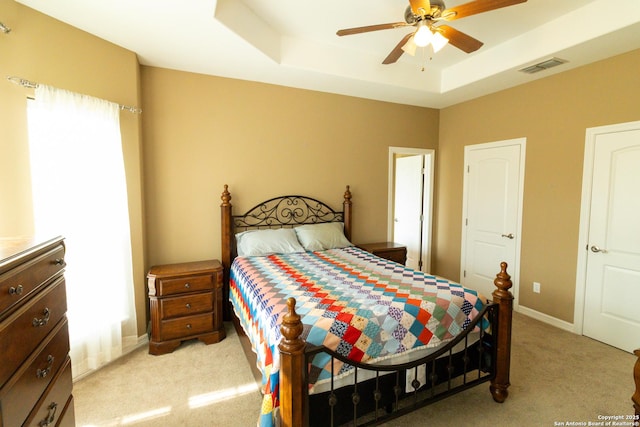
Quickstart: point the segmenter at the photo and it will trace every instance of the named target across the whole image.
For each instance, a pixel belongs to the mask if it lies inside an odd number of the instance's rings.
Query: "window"
[[[107,101],[46,86],[39,85],[35,92],[36,98],[28,103],[28,123],[35,229],[37,235],[46,236],[63,235],[66,245],[66,279],[70,343],[73,373],[76,378],[122,355],[123,340],[137,335],[134,303],[131,246],[125,173],[119,122],[120,106]]]

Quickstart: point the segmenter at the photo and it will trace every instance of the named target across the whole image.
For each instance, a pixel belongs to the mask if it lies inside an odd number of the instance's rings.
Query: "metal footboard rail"
[[[484,331],[478,345],[466,342],[466,352],[453,352],[453,342],[435,352],[427,359],[414,361],[415,365],[424,364],[426,372],[430,364],[443,364],[439,360],[454,361],[462,354],[463,368],[466,360],[472,361],[462,371],[467,373],[462,375],[454,362],[453,371],[445,364],[445,374],[433,378],[431,371],[427,374],[432,384],[444,385],[444,391],[429,390],[430,398],[412,405],[412,409],[403,410],[406,399],[399,399],[403,394],[399,379],[390,387],[398,397],[389,404],[386,387],[373,386],[374,405],[370,412],[365,410],[367,399],[361,400],[365,384],[355,382],[352,390],[345,396],[343,387],[333,390],[337,397],[334,409],[328,408],[323,416],[333,411],[330,415],[342,417],[345,411],[354,413],[352,419],[332,423],[335,425],[355,420],[355,424],[368,425],[360,414],[374,412],[372,424],[384,418],[393,418],[418,407],[423,406],[484,381],[490,381],[489,390],[495,402],[502,403],[508,398],[510,383],[511,335],[512,331],[513,297],[510,289],[513,285],[507,272],[507,262],[501,262],[499,272],[494,280],[495,289],[492,294],[493,301],[497,306],[489,305],[486,312],[472,321],[473,326],[486,316],[491,323],[490,332]],[[290,297],[287,301],[287,310],[281,325],[282,339],[278,347],[280,351],[280,412],[283,427],[308,426],[310,420],[321,425],[331,425],[330,420],[320,422],[314,401],[323,396],[315,394],[309,397],[308,364],[304,348],[308,346],[301,337],[303,327],[300,317],[295,311],[295,299]],[[392,375],[380,375],[389,369],[378,364],[374,382],[385,383]],[[336,409],[343,400],[352,400],[347,409]],[[484,356],[475,358],[476,353],[470,349],[479,347]],[[384,417],[376,419],[376,407],[380,414],[384,408]],[[453,386],[460,376],[463,378],[460,386]],[[309,416],[310,402],[315,414]],[[413,392],[422,393],[425,389],[420,387]],[[412,366],[405,364],[399,367],[403,369]],[[358,371],[362,370],[368,367],[358,367]],[[471,379],[474,370],[476,375]],[[398,372],[397,376],[405,375]],[[468,330],[474,327],[469,325]],[[317,349],[308,349],[312,352]]]
[[[309,366],[314,356],[324,352],[331,356],[331,377],[329,391],[322,393],[323,399],[314,399],[314,404],[325,405],[330,419],[322,422],[332,426],[342,424],[345,420],[346,407],[350,407],[352,415],[347,422],[354,426],[366,426],[393,419],[494,378],[495,374],[496,347],[494,338],[499,327],[497,317],[499,308],[498,304],[490,303],[470,322],[464,331],[449,342],[435,350],[427,349],[415,352],[408,361],[396,364],[386,363],[361,363],[352,361],[340,354],[321,346],[305,345],[305,365]],[[334,362],[336,358],[353,369],[353,383],[342,387],[342,392],[338,394],[334,386]],[[478,329],[478,340],[472,340],[469,336],[470,332]],[[364,376],[370,378],[367,384],[359,383],[357,378]],[[351,393],[344,393],[345,389],[350,389]],[[351,400],[345,406],[344,399]],[[315,424],[313,418],[309,424]],[[314,407],[312,412],[319,410]],[[488,329],[485,322],[489,323]],[[413,379],[409,382],[406,378]]]

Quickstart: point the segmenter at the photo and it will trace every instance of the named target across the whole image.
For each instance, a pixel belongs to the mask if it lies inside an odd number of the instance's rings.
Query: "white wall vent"
[[[538,63],[518,70],[528,74],[533,74],[568,62],[569,61],[554,57]]]

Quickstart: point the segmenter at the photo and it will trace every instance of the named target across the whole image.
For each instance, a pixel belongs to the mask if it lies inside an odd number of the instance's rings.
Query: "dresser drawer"
[[[212,275],[208,274],[209,275],[197,275],[174,278],[160,279],[158,287],[159,292],[158,296],[162,296],[173,295],[187,292],[208,290],[214,288]]]
[[[11,269],[0,276],[0,318],[2,318],[4,313],[13,307],[46,281],[61,271],[65,267],[64,259],[65,247],[61,244],[38,256]]]
[[[205,313],[207,314],[202,314],[161,321],[160,340],[187,339],[191,336],[213,331],[213,313]]]
[[[75,421],[74,402],[72,395],[67,402],[62,414],[60,416],[56,427],[76,427]]]
[[[53,330],[55,325],[64,317],[67,310],[64,277],[59,277],[36,296],[28,301],[10,316],[0,323],[0,347],[2,351],[2,363],[0,363],[0,388],[7,380],[19,367],[46,336]]]
[[[68,357],[58,374],[52,381],[45,394],[39,401],[37,405],[32,412],[24,426],[40,427],[41,426],[54,426],[58,425],[61,416],[64,414],[70,400],[71,400],[72,385],[71,362]]]
[[[213,311],[213,292],[204,292],[204,293],[185,295],[187,296],[173,297],[165,298],[159,301],[161,315],[163,319],[167,319],[177,317]]]
[[[1,402],[3,425],[22,425],[34,406],[37,402],[66,359],[69,349],[67,320],[63,319],[55,328],[29,359],[30,363],[26,363],[20,368],[1,392]]]

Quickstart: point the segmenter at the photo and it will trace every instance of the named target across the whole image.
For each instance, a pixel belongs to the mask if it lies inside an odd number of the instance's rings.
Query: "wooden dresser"
[[[226,336],[223,321],[222,303],[223,269],[221,263],[217,260],[204,261],[154,266],[150,269],[147,277],[150,303],[151,335],[149,346],[149,354],[159,355],[171,352],[180,345],[182,341],[196,338],[207,344],[219,342]]]
[[[27,426],[75,426],[73,403],[71,365],[69,355],[69,345],[65,283],[63,274],[65,249],[63,239],[59,237],[50,240],[28,239],[0,241],[0,427]]]
[[[356,246],[377,256],[383,258],[405,265],[407,251],[406,246],[391,242],[379,242],[375,243],[369,243],[359,244]]]

